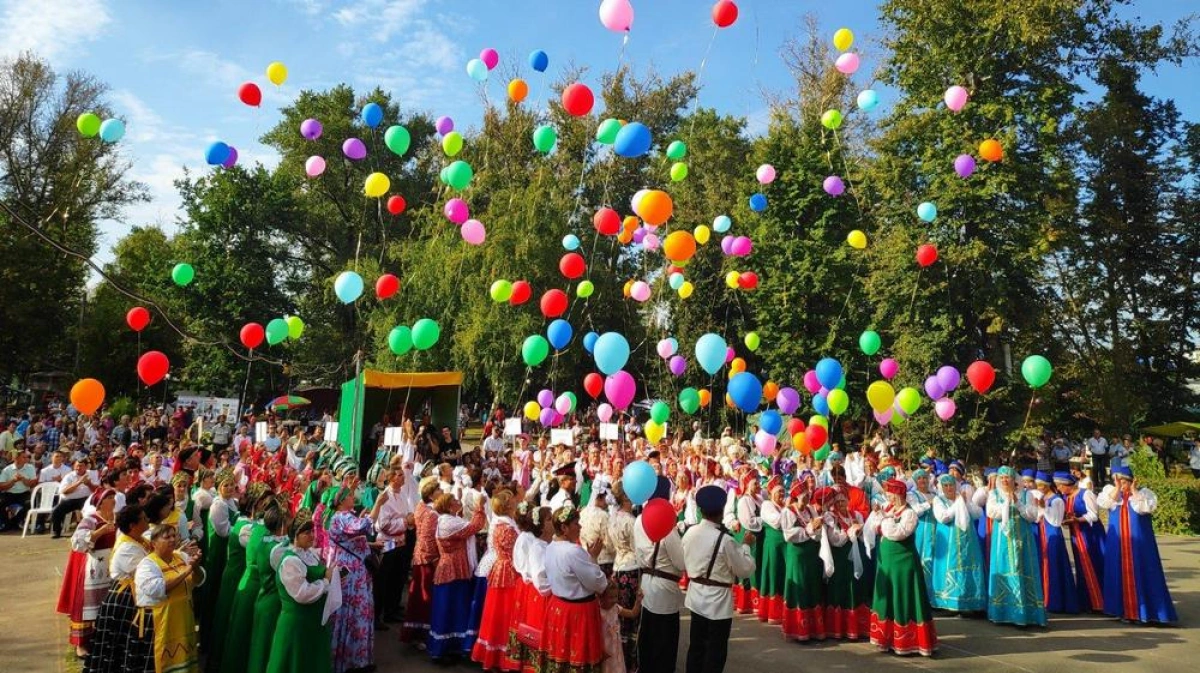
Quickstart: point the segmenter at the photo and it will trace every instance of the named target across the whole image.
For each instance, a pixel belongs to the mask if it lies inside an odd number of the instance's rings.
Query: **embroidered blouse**
[[[439,585],[470,578],[472,573],[467,551],[467,542],[473,542],[474,535],[480,531],[487,523],[485,511],[481,508],[476,510],[473,517],[469,522],[460,517],[449,514],[443,514],[438,517],[436,524],[436,540],[439,556],[434,576],[434,584]]]
[[[439,551],[436,538],[438,515],[426,502],[418,502],[414,516],[416,531],[416,541],[413,554],[412,565],[424,565],[437,563],[439,556]]]

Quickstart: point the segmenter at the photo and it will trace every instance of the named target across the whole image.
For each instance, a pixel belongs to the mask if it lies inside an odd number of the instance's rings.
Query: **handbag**
[[[517,629],[517,639],[520,644],[533,649],[538,649],[541,647],[542,629],[537,629],[528,624],[520,623]]]
[[[362,560],[367,571],[373,575],[377,574],[381,568],[381,559],[372,549],[368,548],[367,555]],[[348,553],[357,557],[357,554],[334,539],[335,544]]]

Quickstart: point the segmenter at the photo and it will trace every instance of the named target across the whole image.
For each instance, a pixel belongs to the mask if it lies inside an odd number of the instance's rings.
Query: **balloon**
[[[135,332],[140,332],[144,330],[146,326],[150,323],[151,315],[147,309],[140,306],[132,307],[127,313],[126,318],[127,325]]]
[[[809,425],[817,425],[824,428],[828,431],[828,421],[826,417],[818,414],[810,417],[809,421]]]
[[[815,370],[817,379],[824,388],[831,389],[837,388],[843,374],[843,369],[840,363],[836,360],[832,358],[824,358],[816,364]]]
[[[920,407],[920,394],[915,388],[909,387],[904,387],[896,395],[896,404],[907,414],[911,415]]]
[[[731,0],[720,0],[712,7],[712,19],[714,24],[719,28],[725,28],[734,24],[738,17],[739,11],[737,5]]]
[[[881,425],[886,425],[891,420],[893,413],[892,409],[890,407],[883,411],[873,411],[873,415],[877,423]]]
[[[918,217],[925,222],[930,223],[934,222],[937,217],[937,209],[935,204],[931,202],[924,202],[918,205],[917,212]]]
[[[519,280],[512,283],[512,296],[508,299],[510,306],[517,306],[525,303],[531,298],[532,292],[531,287],[527,281]]]
[[[443,209],[445,217],[454,224],[463,225],[470,217],[469,206],[465,201],[459,198],[451,198],[445,205]]]
[[[526,366],[535,367],[541,364],[548,356],[550,347],[545,337],[538,335],[530,335],[525,340],[522,347],[522,356]]]
[[[686,372],[687,362],[685,358],[679,355],[673,355],[668,362],[668,370],[676,377],[681,376]]]
[[[464,142],[462,135],[456,131],[445,135],[442,139],[442,145],[444,153],[450,157],[455,156],[461,152]]]
[[[849,52],[839,55],[835,62],[835,67],[840,73],[848,75],[854,74],[860,68],[860,59],[858,55],[854,53]]]
[[[812,407],[821,415],[831,415],[831,410],[828,403],[827,393],[823,392],[819,392],[813,396]]]
[[[489,289],[489,295],[493,301],[500,303],[508,301],[511,297],[513,293],[513,284],[506,280],[498,280],[493,282]]]
[[[947,89],[944,95],[944,101],[948,109],[954,112],[960,112],[968,101],[969,95],[967,90],[961,86],[957,85],[953,85]]]
[[[276,61],[271,63],[267,66],[266,73],[268,80],[273,84],[277,86],[282,86],[286,81],[288,77],[288,69],[283,63]]]
[[[798,391],[790,387],[786,387],[779,390],[775,398],[775,402],[779,407],[780,412],[784,414],[792,414],[799,408],[800,398]]]
[[[390,180],[387,175],[379,172],[375,172],[368,175],[364,184],[364,194],[370,198],[378,198],[383,196],[390,190]]]
[[[322,174],[326,168],[326,162],[321,156],[312,156],[306,160],[305,167],[306,174],[310,177],[316,177]]]
[[[76,121],[76,127],[82,137],[87,138],[95,137],[99,133],[101,126],[101,121],[100,117],[90,112],[80,114]]]
[[[694,236],[689,232],[681,230],[670,233],[666,238],[663,244],[663,252],[665,257],[669,260],[676,262],[685,262],[693,257],[696,251],[696,242]]]
[[[258,323],[251,322],[244,325],[240,331],[239,335],[242,345],[248,349],[252,350],[258,347],[263,341],[265,337],[265,331],[263,326]]]
[[[565,416],[566,414],[570,413],[572,405],[571,399],[564,393],[554,400],[554,409],[560,414]]]
[[[383,108],[375,102],[368,102],[361,110],[360,116],[365,125],[371,128],[377,128],[382,121],[384,114]]]
[[[149,351],[140,357],[137,364],[137,372],[139,377],[144,384],[148,386],[152,386],[164,379],[168,372],[169,368],[169,361],[166,355],[159,351]]]
[[[854,39],[854,34],[849,28],[840,28],[834,33],[833,40],[834,47],[841,51],[846,51],[852,46]]]
[[[572,251],[577,250],[580,246],[581,242],[577,236],[573,234],[567,234],[562,240],[562,245],[565,250]]]
[[[927,395],[935,401],[945,396],[945,391],[939,382],[936,376],[928,376],[924,383],[924,388]]]
[[[607,375],[615,374],[627,364],[630,354],[630,347],[628,342],[622,334],[615,332],[606,332],[599,337],[595,345],[593,354],[598,370]],[[623,408],[623,404],[618,406]]]
[[[542,50],[535,50],[529,54],[528,60],[529,64],[532,69],[538,72],[545,72],[549,64],[549,58],[547,53]]]
[[[236,148],[230,145],[229,151],[229,155],[226,160],[226,161],[221,164],[222,167],[228,169],[236,165],[238,158],[238,152]]]
[[[755,446],[763,456],[770,456],[775,452],[778,440],[776,436],[761,430],[755,433],[754,440]]]
[[[746,413],[753,413],[758,409],[762,395],[762,384],[756,376],[748,372],[742,372],[735,375],[730,381],[728,387],[728,393],[736,406]]]
[[[895,377],[898,372],[899,368],[898,362],[890,357],[880,362],[879,369],[882,376],[889,380]]]
[[[969,365],[966,373],[968,381],[974,390],[980,394],[984,394],[991,388],[995,381],[996,373],[992,365],[986,361],[980,360]]]
[[[317,119],[309,118],[300,124],[300,130],[302,137],[308,140],[316,140],[321,137],[323,130],[322,124]]]
[[[777,175],[776,170],[771,164],[764,164],[759,166],[756,172],[756,178],[760,184],[770,184],[775,180]]]
[[[469,60],[466,66],[466,71],[469,77],[477,82],[484,82],[488,77],[488,67],[478,58]]]
[[[759,418],[758,424],[762,431],[774,436],[779,433],[783,426],[783,420],[779,412],[774,410],[767,410],[762,413]]]
[[[669,338],[660,340],[656,345],[656,353],[663,359],[668,359],[676,353],[677,349],[677,342]]]
[[[460,229],[460,233],[464,241],[472,245],[480,245],[486,240],[486,229],[482,223],[474,219],[470,219],[465,222]]]
[[[555,319],[547,328],[547,338],[551,346],[556,350],[561,350],[569,344],[573,336],[573,329],[568,321],[561,319]]]
[[[838,176],[835,175],[826,177],[823,182],[823,190],[828,194],[835,197],[843,194],[845,190],[845,182]]]
[[[124,137],[126,130],[124,123],[118,119],[108,119],[101,124],[98,131],[99,136],[103,142],[110,143],[115,143],[119,141]]]
[[[473,177],[473,169],[466,161],[458,160],[448,165],[446,171],[447,183],[453,188],[460,191],[466,188],[470,183]]]
[[[864,112],[871,112],[879,105],[879,94],[870,88],[859,93],[856,98],[857,107]]]
[[[87,415],[93,415],[101,406],[105,398],[105,390],[101,382],[93,378],[86,378],[78,381],[72,386],[69,396],[71,404],[81,413]]]
[[[699,338],[695,345],[695,352],[696,360],[704,371],[710,375],[715,375],[725,363],[725,358],[727,347],[725,340],[719,335],[712,333],[707,333]]]
[[[844,115],[838,110],[832,109],[824,112],[821,118],[821,122],[824,127],[830,130],[835,130],[840,127],[844,120]]]
[[[826,445],[812,454],[814,461],[818,462],[818,463],[827,459],[832,449],[827,445]]]
[[[529,401],[523,406],[523,411],[525,418],[531,421],[537,421],[542,410],[539,404],[534,401]]]
[[[752,243],[751,239],[745,236],[736,236],[731,243],[730,250],[732,255],[741,257],[744,256],[748,256],[752,251]]]
[[[352,137],[344,141],[342,145],[342,150],[345,157],[352,160],[361,160],[365,158],[367,154],[367,148],[363,141],[357,138]]]
[[[385,144],[391,152],[399,156],[403,156],[409,148],[411,143],[411,136],[406,127],[398,125],[392,125],[386,131],[384,137]]]
[[[567,295],[562,291],[557,289],[553,289],[546,292],[541,298],[540,305],[543,316],[547,318],[556,318],[562,315],[566,310],[568,302]]]
[[[651,296],[651,289],[648,283],[638,280],[631,285],[630,295],[635,301],[642,302],[648,301]]]
[[[364,289],[362,277],[357,273],[352,271],[343,271],[336,277],[334,285],[335,294],[343,304],[347,304],[351,303],[360,297]]]
[[[390,331],[387,339],[389,348],[396,356],[401,356],[410,351],[413,347],[413,334],[411,329],[407,326],[397,326]]]
[[[597,408],[597,417],[602,423],[606,423],[612,418],[614,411],[611,405],[606,403],[601,403]]]
[[[1031,388],[1037,389],[1045,385],[1051,378],[1053,371],[1052,365],[1044,356],[1038,355],[1031,355],[1024,360],[1021,366],[1022,375]]]
[[[590,88],[581,83],[573,83],[564,88],[561,96],[563,108],[568,114],[578,117],[584,116],[591,112],[595,102],[594,95]]]
[[[924,244],[918,247],[916,255],[916,260],[919,266],[923,268],[931,265],[937,261],[938,257],[938,253],[936,247],[932,244]]]
[[[439,135],[444,135],[454,130],[455,125],[453,119],[448,116],[440,116],[435,122],[435,129]]]
[[[519,78],[515,78],[508,83],[507,90],[508,97],[514,102],[519,103],[525,100],[529,92],[528,84],[523,80]]]
[[[806,442],[809,447],[820,447],[824,445],[828,438],[828,430],[823,426],[816,424],[810,424],[804,431]]]
[[[1002,160],[1004,154],[1002,145],[996,139],[986,139],[979,145],[979,154],[985,160],[991,162],[998,162]]]
[[[580,298],[588,298],[595,292],[595,285],[589,280],[582,280],[576,288],[576,295]]]
[[[634,17],[634,10],[630,0],[603,0],[599,8],[599,18],[603,26],[612,32],[623,32],[631,30]]]
[[[956,404],[952,398],[945,397],[935,402],[935,413],[940,420],[947,421],[954,416],[956,409]]]
[[[206,162],[210,165],[217,166],[221,165],[228,160],[231,149],[226,143],[219,141],[215,141],[206,148],[205,157]]]
[[[579,254],[574,252],[570,252],[563,255],[559,263],[559,269],[563,276],[571,280],[581,277],[587,270],[585,259]]]
[[[971,176],[975,170],[976,166],[976,162],[972,156],[968,154],[964,154],[957,156],[954,162],[954,168],[957,175],[961,178],[967,178]]]
[[[427,350],[436,344],[440,338],[441,330],[437,322],[429,318],[421,318],[412,327],[413,345],[418,350]]]
[[[698,244],[703,245],[709,241],[711,236],[711,229],[705,225],[698,225],[693,231],[693,237]]]
[[[616,211],[610,208],[602,208],[597,211],[593,217],[593,224],[598,233],[605,235],[615,235],[621,230],[621,217]]]
[[[265,335],[268,345],[276,345],[285,341],[288,337],[288,325],[286,320],[282,318],[276,318],[268,322],[265,331]]]
[[[599,334],[593,331],[589,331],[584,337],[583,342],[584,347],[587,352],[590,353],[594,352],[595,343],[598,342]]]
[[[637,122],[632,122],[622,127],[618,132],[613,144],[615,153],[621,157],[630,158],[640,157],[650,150],[652,142],[652,134],[646,126]]]
[[[614,144],[616,137],[622,127],[620,120],[609,118],[602,121],[597,128],[596,135],[596,140],[602,144],[609,145]]]
[[[662,400],[658,400],[651,406],[650,414],[653,421],[660,424],[666,423],[670,414],[670,408],[668,404]]]
[[[615,408],[623,410],[629,406],[636,393],[636,384],[633,377],[622,369],[606,378],[604,387],[605,395]]]
[[[246,82],[241,85],[238,90],[238,97],[245,105],[253,107],[258,107],[262,101],[262,93],[259,87],[252,82]]]
[[[689,171],[686,163],[680,162],[676,162],[671,167],[669,173],[671,180],[675,182],[679,182],[686,179]]]
[[[300,339],[305,328],[305,322],[298,316],[288,316],[284,319],[287,326],[288,336],[291,340],[296,340]]]
[[[826,398],[830,411],[835,415],[841,415],[848,409],[849,403],[849,398],[846,392],[841,389],[833,389],[827,394]]]
[[[685,281],[683,274],[678,272],[673,272],[668,277],[668,284],[672,289],[677,290],[682,286]]]
[[[733,357],[730,363],[731,374],[737,374],[746,371],[746,362],[743,358],[737,357]],[[728,350],[732,352],[732,348]]]
[[[861,350],[865,355],[872,356],[881,348],[881,339],[878,333],[871,330],[867,330],[860,335],[859,344]]]
[[[868,402],[874,411],[881,412],[890,409],[895,398],[895,392],[892,386],[886,381],[876,381],[868,386],[866,393]]]
[[[715,218],[713,224],[713,230],[718,233],[725,233],[732,227],[732,221],[727,215],[720,215]]]
[[[557,140],[557,134],[555,128],[549,125],[543,125],[534,130],[533,137],[534,148],[543,153],[549,153],[555,147]]]
[[[700,403],[702,408],[706,407],[710,404],[712,396],[710,391],[706,389],[701,389],[697,392],[699,392],[700,399]]]
[[[816,394],[822,387],[814,370],[809,370],[804,375],[803,380],[806,390],[810,393]]]
[[[938,369],[936,374],[938,381],[941,386],[947,393],[956,389],[961,380],[959,372],[954,366],[946,365]]]
[[[749,205],[752,211],[757,212],[763,212],[767,208],[768,202],[767,197],[763,194],[758,193],[751,195],[749,201]]]
[[[686,299],[692,295],[694,291],[694,285],[689,281],[684,281],[677,290],[679,295],[682,299]]]
[[[593,372],[584,377],[584,389],[593,399],[597,399],[603,390],[604,380],[600,374]]]
[[[647,190],[636,203],[634,210],[648,225],[656,227],[665,223],[673,214],[673,202],[669,194],[660,190]]]
[[[195,274],[194,268],[189,263],[178,263],[173,268],[171,272],[171,278],[176,285],[182,287],[189,285],[193,281]]]
[[[386,205],[388,212],[393,215],[400,215],[406,208],[406,201],[401,195],[393,195],[387,199]]]

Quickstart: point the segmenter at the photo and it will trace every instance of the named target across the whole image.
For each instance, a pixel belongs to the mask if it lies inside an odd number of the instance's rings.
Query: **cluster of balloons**
[[[118,119],[112,118],[102,121],[100,117],[90,111],[78,115],[76,122],[77,129],[82,137],[87,138],[99,137],[105,143],[116,143],[124,137],[126,131],[124,122]]]
[[[556,427],[562,423],[568,415],[577,408],[577,399],[574,393],[566,392],[556,396],[552,390],[544,389],[538,393],[536,401],[528,401],[523,408],[523,414],[529,420],[538,422],[547,427]]]
[[[441,334],[441,328],[435,320],[428,318],[420,318],[411,327],[403,325],[395,327],[389,332],[387,339],[389,349],[397,356],[403,355],[414,349],[420,351],[427,350],[433,347],[439,341]]]

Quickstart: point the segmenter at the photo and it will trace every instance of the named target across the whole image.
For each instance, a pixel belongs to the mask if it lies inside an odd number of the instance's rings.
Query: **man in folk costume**
[[[558,480],[559,488],[557,492],[548,497],[543,496],[543,506],[549,506],[555,512],[569,502],[578,505],[575,501],[575,490],[577,482],[576,465],[572,462],[563,465],[553,470],[552,474]]]
[[[701,523],[689,529],[682,542],[687,570],[690,581],[685,603],[691,614],[690,641],[686,665],[686,673],[720,673],[724,668],[734,612],[731,586],[739,579],[749,577],[756,569],[751,549],[755,535],[748,532],[742,544],[737,543],[720,523],[727,497],[726,491],[717,486],[710,485],[698,489],[696,499],[703,518]]]
[[[1149,489],[1139,488],[1129,468],[1123,464],[1111,468],[1113,484],[1107,485],[1097,499],[1098,506],[1109,511],[1104,572],[1104,611],[1125,621],[1145,623],[1173,623],[1179,621],[1167,586],[1157,544],[1152,527],[1152,515],[1157,508],[1157,496]]]
[[[638,664],[640,673],[674,673],[676,666],[680,624],[680,612],[684,603],[684,594],[679,584],[685,571],[685,558],[680,534],[674,528],[659,543],[651,542],[644,530],[640,515],[633,525],[635,557],[641,569],[642,609],[638,639]],[[670,481],[665,477],[659,476],[653,498],[669,497]]]
[[[759,497],[759,482],[754,466],[743,465],[738,479],[734,498],[728,499],[723,518],[724,525],[730,530],[736,541],[743,542],[747,533],[751,532],[755,534],[755,544],[751,544],[757,568],[761,563],[762,549],[758,536],[762,529],[762,521],[759,515],[761,504]],[[735,611],[740,614],[753,614],[758,600],[757,572],[733,587]]]
[[[1099,510],[1096,496],[1092,491],[1079,487],[1072,473],[1054,472],[1053,479],[1057,489],[1066,501],[1066,515],[1063,521],[1063,530],[1070,539],[1075,565],[1077,590],[1080,610],[1102,612],[1104,607],[1103,592],[1104,570],[1104,531],[1099,519]]]

